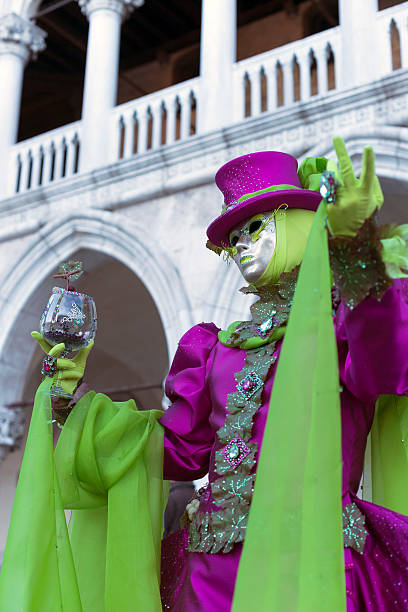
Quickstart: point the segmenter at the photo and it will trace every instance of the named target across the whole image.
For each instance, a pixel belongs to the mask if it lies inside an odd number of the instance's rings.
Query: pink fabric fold
[[[379,302],[369,297],[352,311],[341,305],[335,320],[339,359],[339,372],[342,389],[341,398],[343,477],[343,503],[355,501],[366,517],[369,534],[363,556],[351,549],[345,549],[345,563],[348,612],[400,610],[408,610],[408,518],[376,505],[360,500],[356,497],[363,469],[366,441],[372,425],[376,400],[379,394],[408,394],[408,313],[403,284],[396,281]],[[218,329],[212,324],[202,324],[192,328],[181,340],[166,385],[166,392],[173,403],[161,420],[165,430],[164,474],[167,479],[188,480],[208,474],[211,483],[217,476],[214,469],[214,454],[218,447],[216,431],[225,423],[227,396],[237,388],[234,374],[242,369],[245,356],[244,350],[223,346],[217,339]],[[237,544],[229,554],[187,553],[186,532],[178,532],[163,542],[163,608],[176,612],[229,612],[242,546]],[[261,407],[255,416],[252,441],[261,445],[277,363],[271,367],[264,389]],[[198,512],[209,510],[204,501]],[[278,343],[276,355],[281,351]]]

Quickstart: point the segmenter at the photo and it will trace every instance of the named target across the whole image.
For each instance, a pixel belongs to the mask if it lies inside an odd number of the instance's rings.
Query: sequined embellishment
[[[47,356],[43,359],[41,373],[44,376],[52,378],[55,376],[57,369],[57,358],[51,355],[45,355]]]
[[[322,172],[320,182],[320,193],[326,204],[335,204],[336,200],[336,192],[338,183],[336,179],[333,171],[326,171],[328,170]]]
[[[240,437],[235,437],[222,451],[225,458],[229,465],[234,468],[240,464],[250,452],[250,449]]]
[[[220,214],[223,214],[231,209],[240,203],[238,199],[227,204],[224,203],[224,205],[222,209],[222,213]]]
[[[250,399],[263,385],[263,381],[261,379],[255,371],[251,371],[237,386],[237,388],[246,400]]]
[[[349,503],[343,509],[343,529],[344,547],[352,548],[361,554],[363,554],[365,542],[368,536],[368,532],[365,527],[365,518],[364,516],[355,503]]]
[[[240,323],[231,334],[229,347],[239,349],[241,343],[247,339],[259,335],[256,330],[261,328],[265,335],[260,346],[245,350],[245,363],[243,369],[235,374],[236,390],[228,395],[225,422],[217,432],[218,448],[215,453],[214,470],[217,476],[209,485],[206,496],[200,494],[200,506],[189,524],[189,552],[228,553],[236,543],[244,541],[256,476],[255,469],[258,444],[251,441],[254,418],[262,404],[263,389],[271,368],[277,359],[277,340],[271,340],[270,334],[267,330],[271,317],[275,318],[274,325],[278,327],[284,325],[288,319],[295,289],[298,272],[297,268],[291,272],[283,274],[277,286],[257,289],[245,288],[244,293],[256,293],[260,299],[251,306],[252,319]]]
[[[264,339],[268,337],[274,327],[280,324],[279,323],[278,319],[275,317],[276,311],[272,311],[271,316],[269,317],[255,329],[255,333]]]
[[[371,296],[380,301],[386,290],[392,285],[392,280],[388,277],[381,253],[382,248],[379,231],[373,216],[366,220],[353,238],[329,237],[329,243],[330,263],[335,283],[342,300],[350,310],[357,306],[366,296]]]

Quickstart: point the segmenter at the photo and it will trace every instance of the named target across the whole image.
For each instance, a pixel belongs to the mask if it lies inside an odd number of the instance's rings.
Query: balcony
[[[229,107],[222,122],[206,116],[206,102],[209,94],[208,82],[201,76],[109,109],[103,129],[106,133],[106,147],[99,151],[91,168],[86,166],[85,119],[13,145],[8,152],[7,186],[2,197],[15,207],[21,197],[31,193],[37,199],[38,192],[59,193],[64,183],[79,186],[91,170],[94,177],[109,168],[109,175],[156,168],[159,163],[169,167],[179,158],[190,157],[202,171],[199,160],[204,149],[209,152],[215,145],[217,137],[231,146],[247,142],[250,135],[270,136],[266,146],[291,150],[299,155],[315,146],[329,133],[347,128],[352,111],[358,115],[354,119],[360,126],[382,120],[381,113],[387,113],[387,123],[405,124],[407,113],[403,103],[408,61],[408,1],[375,14],[373,21],[377,62],[372,61],[368,74],[357,74],[351,83],[349,77],[350,51],[345,41],[353,39],[359,32],[347,32],[345,24],[235,63],[232,67],[232,94],[229,99]],[[362,110],[375,103],[374,115]],[[220,97],[220,107],[226,102]],[[172,178],[170,168],[166,178]],[[56,192],[49,188],[59,186]]]
[[[86,260],[86,290],[96,298],[101,321],[93,368],[86,373],[92,389],[122,389],[120,400],[128,398],[128,389],[160,384],[181,335],[197,321],[213,321],[221,327],[247,316],[247,299],[235,291],[243,284],[236,270],[227,267],[205,248],[205,227],[219,212],[219,195],[213,183],[215,171],[227,160],[250,151],[272,149],[287,151],[297,156],[333,154],[331,140],[336,133],[344,137],[358,172],[364,144],[374,145],[378,173],[388,202],[383,210],[395,212],[394,221],[406,220],[408,161],[408,1],[381,11],[371,10],[375,0],[341,0],[340,25],[240,61],[234,61],[235,22],[220,18],[220,32],[211,28],[203,38],[218,48],[214,61],[207,45],[201,45],[201,75],[122,104],[100,106],[107,98],[98,92],[100,71],[94,71],[96,92],[83,119],[17,143],[10,137],[5,147],[1,135],[8,126],[3,105],[16,114],[16,98],[3,95],[0,111],[0,255],[0,387],[2,391],[0,410],[0,461],[17,442],[24,427],[15,406],[28,405],[36,387],[42,357],[27,340],[45,304],[58,262],[73,257]],[[21,453],[11,453],[2,475],[3,514],[0,518],[0,553],[1,557]],[[161,388],[137,396],[141,405],[161,407]],[[233,0],[204,0],[204,4],[217,8],[233,4]],[[112,95],[116,76],[104,83]]]

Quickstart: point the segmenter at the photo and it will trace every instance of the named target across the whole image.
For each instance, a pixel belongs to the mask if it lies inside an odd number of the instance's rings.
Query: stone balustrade
[[[62,179],[71,177],[78,173],[80,160],[81,130],[81,122],[76,122],[21,142],[13,146],[10,163],[9,180],[9,193],[21,193],[54,183]]]
[[[314,96],[328,96],[333,91],[339,89],[339,65],[338,61],[341,51],[340,26],[320,33],[239,62],[235,65],[234,76],[234,98],[237,102],[234,111],[235,121],[241,121],[248,117],[254,117],[266,111],[273,112],[279,107],[308,101]]]
[[[197,105],[199,101],[199,92],[200,78],[195,78],[157,92],[118,106],[113,110],[110,128],[113,136],[113,142],[111,142],[112,162],[129,158],[136,154],[141,154],[147,151],[184,140],[197,133]]]
[[[344,26],[338,26],[233,64],[233,86],[232,107],[229,112],[228,125],[241,122],[265,113],[273,113],[283,108],[297,110],[304,103],[329,98],[348,88],[343,69],[342,54],[344,54]],[[204,90],[205,82],[202,77],[198,77],[112,108],[109,112],[108,133],[109,147],[100,151],[99,168],[164,147],[180,143],[206,132],[198,109],[209,93]],[[86,127],[86,119],[10,146],[7,197],[58,182],[86,171],[81,160],[81,140]],[[394,72],[408,67],[408,2],[375,13],[375,33],[378,62],[374,68],[374,82]]]

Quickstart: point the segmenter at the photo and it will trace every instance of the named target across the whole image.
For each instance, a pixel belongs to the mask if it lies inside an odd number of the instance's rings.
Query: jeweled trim
[[[219,447],[215,454],[215,471],[218,476],[201,495],[206,501],[204,507],[208,508],[208,500],[212,499],[211,512],[196,512],[189,526],[189,550],[193,552],[203,552],[210,553],[229,552],[236,543],[244,541],[249,512],[253,493],[256,475],[254,471],[256,464],[257,443],[250,442],[255,414],[262,405],[262,393],[271,367],[277,359],[276,350],[277,341],[268,340],[269,333],[261,347],[246,350],[244,369],[235,374],[236,390],[228,395],[225,422],[217,432]],[[252,320],[241,323],[231,335],[231,346],[238,347],[245,340],[256,335],[260,328],[266,332],[269,323],[273,323],[271,329],[286,323],[289,316],[296,284],[298,269],[283,275],[278,285],[258,289],[245,287],[244,293],[256,293],[260,299],[251,306]],[[238,439],[246,446],[244,456],[237,462],[232,462],[227,452]]]
[[[375,222],[374,215],[365,221],[355,236],[351,238],[344,237],[330,237],[328,242],[329,246],[330,262],[334,280],[341,298],[348,308],[352,309],[368,296],[381,300],[386,290],[391,286],[392,282],[388,275],[381,255],[382,247],[380,240],[380,229]]]
[[[235,437],[230,441],[222,451],[224,457],[230,466],[234,468],[238,466],[246,457],[250,453],[250,449],[240,437]]]
[[[343,521],[343,531],[344,547],[352,548],[363,555],[365,543],[368,535],[368,532],[365,526],[365,517],[354,502],[344,506],[342,515]]]

